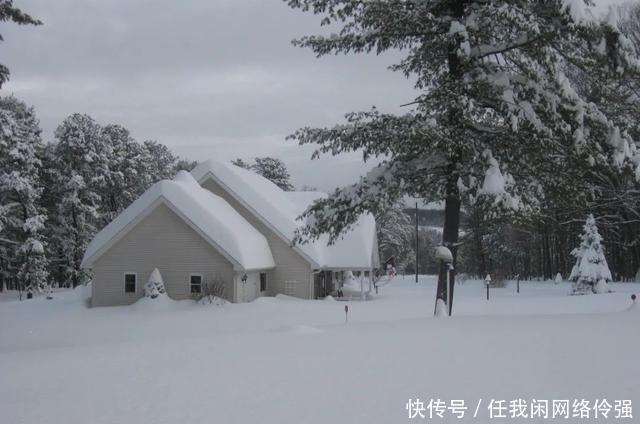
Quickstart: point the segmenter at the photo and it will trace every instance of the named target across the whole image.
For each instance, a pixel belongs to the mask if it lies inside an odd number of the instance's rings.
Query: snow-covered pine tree
[[[105,176],[105,190],[101,193],[100,212],[102,225],[106,225],[128,206],[146,189],[146,185],[140,185],[147,177],[139,174],[143,153],[143,147],[134,141],[127,129],[119,125],[112,124],[104,127],[101,132],[107,153],[108,171]]]
[[[491,196],[503,199],[494,209],[516,207],[521,211],[541,205],[548,188],[572,189],[564,179],[576,167],[583,169],[598,163],[613,167],[640,166],[635,146],[626,133],[618,132],[611,117],[577,93],[563,72],[564,64],[571,63],[595,75],[609,75],[619,79],[637,69],[637,58],[632,43],[618,31],[614,24],[592,19],[591,0],[509,1],[447,0],[368,1],[352,0],[286,0],[290,7],[323,15],[322,24],[338,27],[337,33],[305,37],[293,42],[298,46],[310,48],[319,56],[335,53],[363,53],[399,50],[405,53],[403,60],[390,68],[412,78],[419,93],[403,116],[380,113],[377,109],[345,115],[347,122],[331,128],[302,128],[290,137],[302,144],[320,145],[314,156],[362,150],[364,160],[381,156],[383,161],[357,183],[336,191],[328,198],[316,202],[305,214],[313,223],[299,231],[296,241],[301,242],[328,233],[334,240],[364,212],[376,214],[405,194],[445,202],[444,244],[457,256],[461,201]],[[504,183],[483,189],[486,175],[497,176],[498,170]],[[445,270],[441,269],[436,297],[445,300]]]
[[[192,171],[198,164],[198,162],[183,158],[182,159],[178,159],[178,160],[175,165],[173,170],[173,174],[177,174],[179,171],[184,170],[188,172]]]
[[[293,187],[290,181],[290,175],[284,163],[280,159],[269,157],[256,157],[254,164],[250,165],[252,170],[265,178],[271,181],[283,190],[286,191],[292,191]]]
[[[10,21],[20,25],[42,25],[41,21],[32,17],[13,5],[13,0],[2,0],[0,3],[0,22]],[[10,72],[6,66],[0,64],[0,88],[6,82],[8,81]],[[4,40],[1,35],[0,37],[0,42]]]
[[[143,141],[143,154],[139,163],[139,167],[138,174],[144,177],[141,181],[141,193],[153,184],[164,179],[169,179],[173,177],[178,158],[171,152],[167,146],[152,140]]]
[[[65,119],[55,132],[57,142],[54,148],[52,178],[57,195],[56,204],[52,220],[52,236],[56,251],[60,254],[63,285],[75,287],[88,282],[89,276],[80,266],[86,248],[101,222],[99,209],[101,201],[100,194],[104,192],[108,178],[108,152],[105,146],[100,126],[88,115],[74,114]]]
[[[604,250],[602,244],[602,238],[598,231],[594,217],[591,213],[586,220],[580,240],[580,245],[570,253],[577,259],[570,276],[569,280],[573,282],[573,294],[604,293],[608,291],[607,284],[613,280],[604,254]]]
[[[44,248],[44,236],[43,232],[46,216],[40,204],[41,196],[43,190],[39,175],[41,164],[39,157],[43,148],[40,136],[41,131],[33,109],[14,97],[2,97],[0,101],[0,208],[1,212],[0,221],[0,272],[18,284],[22,290],[39,291],[46,286],[48,274],[47,269],[48,263]]]

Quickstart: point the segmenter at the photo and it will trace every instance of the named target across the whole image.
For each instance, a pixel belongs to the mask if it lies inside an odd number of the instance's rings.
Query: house
[[[285,294],[305,299],[324,297],[334,290],[336,274],[348,270],[369,272],[379,266],[375,221],[370,214],[362,215],[356,224],[341,239],[329,246],[327,237],[301,245],[292,245],[295,230],[302,224],[296,219],[311,203],[326,194],[318,192],[286,192],[268,180],[252,172],[230,164],[210,160],[200,164],[190,173],[182,171],[173,179],[156,183],[96,235],[86,250],[82,266],[93,271],[92,306],[124,305],[132,303],[144,295],[143,287],[152,271],[157,267],[162,275],[168,295],[174,299],[187,299],[199,294],[208,285],[215,283],[224,288],[223,296],[231,302],[246,302],[261,296]]]

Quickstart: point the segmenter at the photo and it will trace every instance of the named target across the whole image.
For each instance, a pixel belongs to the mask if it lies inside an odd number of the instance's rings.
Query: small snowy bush
[[[563,282],[563,280],[562,276],[560,272],[559,271],[556,275],[554,282],[555,284],[559,284]]]
[[[225,297],[226,287],[223,280],[219,277],[215,277],[212,281],[208,283],[204,283],[202,286],[201,293],[194,293],[194,297],[197,302],[204,304],[222,305],[226,303]]]
[[[148,281],[145,285],[144,289],[145,293],[145,297],[155,299],[162,295],[165,295],[166,293],[163,280],[159,270],[156,267],[151,274]]]

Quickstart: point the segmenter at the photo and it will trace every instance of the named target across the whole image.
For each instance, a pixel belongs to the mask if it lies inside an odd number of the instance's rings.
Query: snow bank
[[[274,262],[266,239],[223,199],[200,186],[187,171],[180,171],[174,180],[164,180],[155,184],[94,237],[87,249],[82,263],[83,267],[90,269],[96,259],[140,220],[153,210],[159,203],[164,203],[197,231],[213,246],[229,259],[238,269],[247,270],[273,268]]]
[[[616,293],[605,296],[566,296],[569,283],[521,282],[521,293],[516,295],[514,286],[492,290],[491,302],[485,300],[482,280],[458,286],[452,319],[432,319],[436,278],[421,276],[418,285],[410,278],[397,277],[377,301],[349,304],[349,322],[345,325],[344,304],[308,301],[238,304],[223,308],[206,308],[189,301],[175,301],[175,311],[132,313],[130,307],[89,309],[63,301],[74,292],[61,290],[53,301],[5,302],[0,306],[0,322],[11,323],[2,327],[0,341],[0,407],[3,423],[39,424],[190,423],[356,423],[379,424],[412,422],[473,423],[575,423],[636,422],[632,419],[600,418],[578,419],[489,419],[487,406],[491,399],[522,399],[588,399],[592,406],[595,399],[632,399],[636,410],[640,381],[636,375],[640,342],[638,308],[628,311],[631,293],[640,293],[638,283],[615,284]],[[427,405],[430,399],[463,399],[469,410],[461,421],[447,411],[444,419],[407,419],[406,402],[418,398]],[[594,359],[613,357],[605,366],[594,366]],[[476,419],[472,417],[479,399],[483,399]]]

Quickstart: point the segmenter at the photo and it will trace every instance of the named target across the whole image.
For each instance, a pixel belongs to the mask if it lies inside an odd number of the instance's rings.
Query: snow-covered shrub
[[[152,272],[144,288],[145,293],[145,297],[155,299],[162,295],[165,295],[166,293],[163,280],[160,271],[156,267]]]
[[[221,277],[214,277],[212,281],[207,283],[203,283],[201,288],[201,292],[193,294],[196,301],[203,304],[223,305],[228,302],[225,299],[226,285]]]
[[[607,283],[613,280],[604,254],[604,250],[602,244],[602,238],[598,231],[594,217],[590,214],[586,220],[581,238],[580,246],[570,253],[577,259],[569,278],[573,283],[573,294],[605,293],[609,291]]]
[[[559,271],[556,275],[554,282],[555,284],[559,284],[563,282],[563,280],[562,276],[560,272]]]

